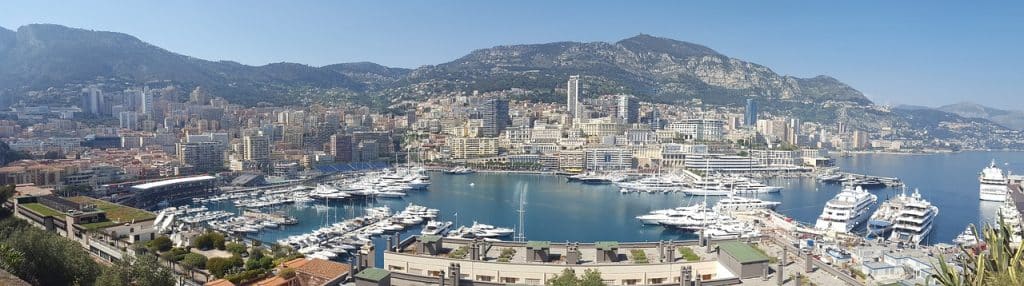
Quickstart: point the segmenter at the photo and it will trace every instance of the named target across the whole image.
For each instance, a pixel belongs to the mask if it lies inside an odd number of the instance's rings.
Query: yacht
[[[875,238],[881,237],[882,238],[888,237],[891,232],[898,213],[906,203],[906,197],[903,193],[881,203],[879,207],[872,215],[869,219],[867,225],[867,233],[868,237]]]
[[[974,230],[975,228],[973,224],[971,224],[966,227],[964,231],[957,236],[953,241],[957,245],[965,247],[972,247],[978,245],[980,241],[976,234]]]
[[[930,233],[933,228],[933,222],[938,213],[939,209],[926,200],[921,198],[919,191],[915,189],[915,191],[905,202],[901,209],[896,213],[895,220],[890,240],[915,244],[920,244]]]
[[[753,226],[735,219],[729,218],[717,220],[714,224],[709,224],[703,231],[703,235],[708,238],[715,240],[757,237],[761,235],[759,231]]]
[[[715,179],[709,179],[707,180],[699,180],[692,183],[690,188],[683,190],[683,192],[689,195],[700,196],[698,195],[717,196],[724,196],[733,194],[732,189],[723,182]]]
[[[649,193],[662,192],[673,192],[682,190],[684,187],[683,183],[663,176],[652,176],[650,177],[646,177],[636,181],[618,183],[618,186],[622,189],[619,191],[623,193],[634,192],[645,192]]]
[[[845,188],[832,199],[827,202],[821,214],[816,222],[815,227],[819,229],[830,230],[838,232],[849,232],[858,225],[866,221],[869,217],[869,209],[877,202],[877,196],[866,191],[863,188],[857,187],[855,188]]]
[[[744,211],[749,211],[763,209],[775,209],[782,202],[768,201],[752,198],[729,195],[729,196],[718,201],[713,208],[716,211],[721,212]]]
[[[375,193],[375,196],[381,198],[400,198],[404,197],[407,193],[396,191],[380,191]]]
[[[656,210],[644,215],[637,216],[636,218],[646,225],[660,225],[662,221],[691,214],[704,207],[703,205],[698,203],[690,206],[680,207],[670,209]]]
[[[999,225],[1001,222],[1006,224],[1009,228],[1011,233],[1010,240],[1012,244],[1010,245],[1020,245],[1024,235],[1024,231],[1022,231],[1022,221],[1021,214],[1017,209],[1014,203],[1013,199],[1007,199],[999,208],[997,212],[997,217],[994,225]]]
[[[452,226],[452,222],[448,221],[439,221],[435,220],[427,223],[422,230],[420,234],[429,235],[443,235]]]
[[[326,185],[322,184],[318,184],[316,188],[309,193],[309,198],[318,199],[344,199],[350,197],[350,195],[341,191],[336,188]]]
[[[717,221],[723,219],[725,216],[707,207],[702,207],[692,212],[685,215],[686,216],[675,217],[660,221],[661,225],[686,231],[700,231],[713,224]]]
[[[747,178],[742,178],[732,185],[732,193],[737,194],[756,194],[777,193],[781,191],[782,187],[773,186],[769,186],[762,183],[753,179]]]
[[[997,167],[995,161],[993,160],[988,167],[984,168],[979,175],[980,187],[980,200],[987,201],[1005,201],[1008,190],[1007,189],[1008,180],[1006,175],[1003,170]]]
[[[475,173],[475,171],[467,167],[466,167],[461,166],[450,169],[444,171],[445,174],[450,174],[457,175],[470,174]]]

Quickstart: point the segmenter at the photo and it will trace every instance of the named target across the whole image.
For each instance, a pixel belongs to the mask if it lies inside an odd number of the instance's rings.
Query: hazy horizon
[[[413,68],[452,61],[474,50],[501,45],[546,43],[564,41],[589,42],[613,42],[643,33],[703,45],[728,56],[763,65],[779,73],[801,77],[832,76],[864,93],[876,103],[918,105],[934,107],[966,101],[1004,109],[1024,109],[1024,102],[1011,100],[1021,95],[1017,83],[1024,82],[1024,73],[1019,71],[1024,59],[1015,49],[1023,44],[1024,25],[1014,24],[1024,8],[1020,3],[955,3],[931,2],[927,4],[879,2],[837,3],[805,3],[721,2],[703,3],[647,2],[643,3],[541,2],[486,3],[462,2],[343,3],[320,1],[276,5],[272,3],[249,3],[213,2],[143,3],[17,1],[0,3],[0,26],[13,30],[25,24],[50,23],[85,29],[125,33],[172,52],[209,60],[230,60],[254,66],[286,61],[316,66],[338,63],[367,61],[393,67]]]

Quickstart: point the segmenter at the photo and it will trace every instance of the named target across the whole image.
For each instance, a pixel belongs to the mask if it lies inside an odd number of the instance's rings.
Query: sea
[[[564,242],[620,241],[625,242],[696,239],[696,235],[656,226],[643,226],[635,217],[653,210],[677,207],[703,201],[704,197],[693,197],[682,194],[621,194],[614,185],[591,185],[568,181],[564,176],[514,173],[478,173],[462,175],[450,175],[434,171],[430,175],[432,183],[427,190],[410,192],[405,198],[349,201],[329,204],[315,203],[287,206],[279,209],[299,219],[299,224],[253,234],[250,238],[266,242],[273,242],[291,235],[306,233],[332,223],[364,214],[365,207],[386,206],[397,211],[412,203],[440,210],[440,219],[452,221],[459,225],[470,225],[477,222],[516,229],[529,240]],[[843,171],[903,179],[908,193],[918,188],[923,197],[940,208],[933,231],[924,244],[949,243],[969,224],[982,225],[994,221],[999,202],[981,202],[978,198],[978,173],[993,160],[1006,171],[1024,170],[1024,152],[959,152],[938,154],[854,154],[849,157],[837,157],[835,163]],[[813,178],[775,178],[763,180],[768,184],[785,188],[780,193],[758,195],[762,199],[782,202],[777,211],[795,220],[813,225],[824,204],[841,190],[841,185],[820,183]],[[901,189],[887,189],[869,190],[878,196],[879,202],[898,194]],[[212,204],[212,209],[238,211],[229,203]],[[419,226],[402,231],[402,238],[420,233]],[[383,239],[376,240],[378,250],[384,247]],[[720,198],[707,197],[709,205]]]

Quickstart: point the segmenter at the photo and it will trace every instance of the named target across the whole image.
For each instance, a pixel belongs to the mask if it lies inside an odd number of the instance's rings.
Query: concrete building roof
[[[724,252],[733,257],[740,263],[767,262],[770,259],[764,254],[755,249],[751,246],[745,243],[731,241],[729,242],[724,242],[719,244],[719,249]]]
[[[379,281],[383,279],[388,276],[390,272],[386,270],[377,268],[368,268],[355,275],[356,278],[372,281]]]

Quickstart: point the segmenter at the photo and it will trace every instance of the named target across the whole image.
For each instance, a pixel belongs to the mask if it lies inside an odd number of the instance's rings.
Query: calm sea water
[[[261,232],[252,238],[270,242],[291,235],[305,233],[323,225],[360,215],[365,207],[386,205],[398,211],[410,202],[439,209],[443,220],[458,221],[458,225],[470,225],[473,221],[517,229],[520,194],[525,192],[525,233],[528,240],[569,241],[646,241],[696,239],[695,235],[662,228],[658,226],[643,226],[634,217],[654,210],[686,205],[700,201],[703,197],[690,197],[680,194],[620,194],[614,185],[589,185],[567,182],[564,177],[547,175],[481,173],[466,175],[450,175],[431,173],[432,184],[427,191],[413,192],[403,199],[385,199],[324,205],[290,206],[281,209],[300,219],[300,224],[281,229]],[[941,209],[928,243],[949,242],[969,223],[991,222],[999,203],[979,202],[977,174],[993,158],[1006,170],[1024,170],[1024,153],[1006,152],[964,152],[951,154],[916,155],[864,154],[835,160],[844,171],[902,178],[910,191],[918,187],[924,197]],[[813,224],[825,203],[841,190],[841,186],[817,183],[811,178],[773,179],[766,183],[786,188],[781,193],[763,195],[759,198],[783,202],[776,210],[799,221]],[[871,191],[879,196],[880,201],[897,193],[894,188]],[[419,228],[412,228],[403,233],[403,237],[419,233]],[[222,209],[234,210],[231,206],[221,204]],[[378,248],[383,247],[382,240],[378,239]],[[718,199],[709,197],[709,204]]]

